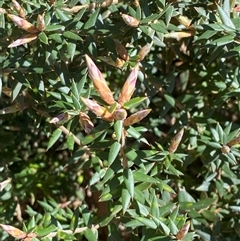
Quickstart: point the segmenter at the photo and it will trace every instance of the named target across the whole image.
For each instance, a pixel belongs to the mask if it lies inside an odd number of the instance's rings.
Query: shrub
[[[1,193],[0,206],[1,240],[21,239],[26,240],[118,240],[239,240],[240,235],[238,187],[240,183],[238,146],[240,141],[239,132],[239,45],[239,8],[234,1],[157,1],[134,0],[129,1],[107,0],[101,2],[79,1],[24,1],[20,2],[3,0],[0,4],[1,83],[0,121]]]

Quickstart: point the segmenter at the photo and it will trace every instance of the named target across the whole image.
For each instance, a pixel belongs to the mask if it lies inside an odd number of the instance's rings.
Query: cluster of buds
[[[137,79],[138,71],[138,65],[134,68],[132,70],[121,90],[119,96],[118,101],[114,101],[113,95],[106,82],[102,74],[90,57],[86,54],[86,61],[88,68],[89,75],[93,82],[94,88],[98,93],[101,99],[105,102],[107,106],[103,106],[96,101],[88,98],[80,97],[82,101],[90,111],[102,119],[109,122],[117,121],[121,121],[123,127],[127,127],[132,125],[140,121],[150,113],[151,109],[141,110],[133,114],[128,117],[128,116],[125,106],[130,100],[134,92]],[[79,112],[79,121],[82,127],[86,133],[90,133],[93,130],[94,126],[89,116],[83,112]],[[63,113],[51,119],[50,123],[61,125],[70,119],[71,117],[68,113]],[[142,98],[142,101],[146,99],[147,98]]]
[[[138,66],[132,69],[132,70],[121,90],[119,96],[118,101],[114,101],[113,95],[106,82],[102,74],[90,57],[86,54],[86,61],[88,68],[89,75],[92,81],[95,89],[98,93],[100,97],[109,107],[105,107],[101,105],[94,100],[87,98],[81,97],[82,102],[87,106],[89,110],[98,116],[102,119],[110,122],[115,121],[119,121],[119,120],[123,122],[123,126],[129,126],[134,124],[138,122],[148,115],[151,109],[147,109],[139,111],[127,117],[127,112],[124,106],[124,104],[128,102],[131,98],[135,89],[137,79],[138,71]]]
[[[38,15],[37,21],[37,25],[36,26],[29,22],[25,19],[25,12],[21,6],[17,1],[13,0],[12,1],[13,5],[15,9],[18,14],[18,16],[13,14],[7,14],[8,17],[20,28],[28,32],[28,34],[23,36],[12,43],[7,47],[14,47],[28,43],[36,39],[37,39],[38,36],[40,32],[42,32],[45,28],[45,23],[44,19],[42,15]]]

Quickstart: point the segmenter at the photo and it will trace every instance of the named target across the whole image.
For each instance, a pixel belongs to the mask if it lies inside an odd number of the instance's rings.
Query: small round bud
[[[119,108],[118,110],[117,108],[113,114],[114,119],[117,120],[122,120],[126,119],[127,115],[127,111],[125,109]]]
[[[230,147],[226,145],[223,145],[221,149],[221,152],[224,154],[226,154],[230,152]]]

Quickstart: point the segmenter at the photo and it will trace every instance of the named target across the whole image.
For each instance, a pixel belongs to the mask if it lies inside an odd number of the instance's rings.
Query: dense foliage
[[[0,0],[0,61],[1,65],[0,92],[0,214],[0,240],[87,240],[91,241],[104,240],[128,241],[189,240],[240,240],[240,200],[239,145],[240,75],[239,66],[240,20],[239,16],[240,8],[234,0],[202,1],[148,0],[109,0],[98,2],[87,0],[12,1]]]

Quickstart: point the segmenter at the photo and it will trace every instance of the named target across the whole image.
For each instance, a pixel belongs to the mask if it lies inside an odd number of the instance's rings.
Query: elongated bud
[[[140,51],[138,53],[138,61],[142,61],[149,52],[150,52],[152,44],[148,44],[146,45],[140,49]]]
[[[188,28],[192,27],[191,26],[191,20],[190,20],[185,16],[179,15],[175,17],[180,23],[181,24]]]
[[[0,224],[0,227],[6,231],[6,232],[12,236],[17,239],[23,239],[27,237],[27,233],[24,232],[19,229],[9,225]]]
[[[22,18],[12,14],[8,14],[7,16],[20,28],[30,33],[39,33],[39,30],[32,24],[26,20]]]
[[[90,57],[87,54],[86,57],[86,61],[88,68],[88,72],[91,79],[92,79],[95,90],[97,91],[101,98],[103,100],[110,105],[114,104],[115,102],[113,95],[111,91],[107,85],[106,81],[103,76],[102,74]]]
[[[1,191],[10,183],[12,179],[10,178],[6,179],[6,180],[1,182],[0,185],[0,191]]]
[[[49,121],[49,123],[61,125],[68,121],[71,117],[68,113],[62,113],[57,116],[53,118]]]
[[[115,47],[116,45],[116,50],[119,55],[123,60],[127,61],[129,60],[129,56],[127,51],[125,47],[121,44],[119,40],[115,39],[114,38]]]
[[[119,95],[118,103],[121,105],[122,105],[126,102],[130,100],[135,89],[136,82],[138,73],[138,64],[132,71],[125,82]]]
[[[135,18],[131,16],[126,14],[122,14],[122,16],[121,14],[122,18],[127,25],[133,27],[138,27],[138,26],[140,22],[140,21]]]
[[[182,139],[184,131],[184,128],[182,128],[174,137],[171,142],[169,149],[170,154],[171,153],[174,153],[178,147]]]
[[[12,43],[9,46],[8,44],[8,48],[15,47],[31,42],[36,39],[37,39],[38,35],[39,34],[29,34],[27,35],[26,35],[16,40]]]
[[[122,120],[126,119],[127,115],[127,111],[125,109],[121,108],[118,109],[117,108],[113,114],[114,119],[117,120]]]
[[[151,109],[145,109],[147,110],[142,110],[135,113],[130,116],[126,119],[124,121],[124,126],[129,126],[134,124],[140,121],[144,118],[150,113]]]
[[[11,105],[13,106],[6,107],[0,110],[0,115],[7,114],[15,113],[16,112],[21,111],[21,107],[18,105]]]
[[[20,5],[16,0],[12,0],[13,5],[18,14],[21,18],[25,18],[26,16],[26,15],[23,9]]]
[[[185,237],[189,230],[190,226],[190,221],[187,221],[186,224],[183,225],[178,232],[176,236],[177,240],[181,240]]]
[[[187,32],[181,31],[179,32],[175,32],[169,33],[164,35],[165,38],[172,38],[178,40],[178,41],[182,39],[183,38],[191,37],[194,33],[194,31],[189,31]]]
[[[94,124],[91,121],[90,117],[86,114],[82,112],[80,112],[79,115],[79,120],[81,125],[86,133],[89,134],[92,130],[94,128]]]
[[[43,31],[45,28],[45,21],[43,16],[39,14],[37,20],[37,28],[40,30],[38,31]]]
[[[107,111],[107,109],[101,106],[95,101],[82,97],[80,97],[83,102],[89,109],[90,110],[95,114],[103,119],[107,121],[113,121],[113,117],[112,114]]]
[[[232,140],[228,143],[227,144],[228,147],[231,147],[240,143],[240,135],[238,136]]]

